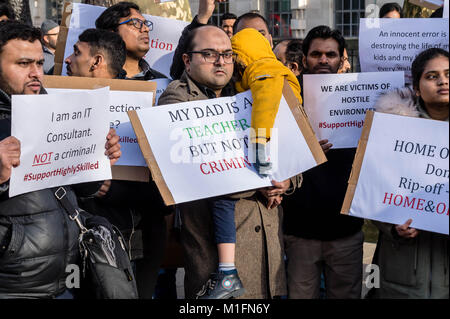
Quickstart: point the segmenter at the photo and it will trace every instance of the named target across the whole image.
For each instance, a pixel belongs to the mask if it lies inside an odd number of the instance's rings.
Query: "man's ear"
[[[48,40],[48,35],[44,35],[42,38],[42,42],[46,45],[50,42]]]
[[[189,72],[190,72],[190,58],[188,54],[184,53],[182,56],[183,61],[185,66],[186,71]]]
[[[342,69],[344,65],[345,60],[344,62],[344,56],[341,56],[340,60],[339,69]]]
[[[104,63],[105,60],[103,55],[99,54],[98,54],[93,57],[91,66],[90,71],[98,70],[100,66]]]
[[[290,62],[289,64],[288,62],[288,68],[291,69],[292,72],[294,73],[299,71],[299,67],[298,63],[294,62]]]
[[[307,61],[306,56],[303,56],[302,61],[303,67],[306,71],[308,69],[307,66]]]

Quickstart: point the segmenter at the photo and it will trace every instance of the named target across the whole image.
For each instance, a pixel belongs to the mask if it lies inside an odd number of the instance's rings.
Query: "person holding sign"
[[[253,191],[225,196],[226,200],[235,199],[231,209],[222,212],[228,216],[234,216],[236,222],[233,230],[236,232],[235,257],[233,251],[234,243],[231,243],[232,253],[227,255],[238,270],[246,292],[243,296],[247,298],[266,298],[270,296],[280,296],[286,294],[283,258],[283,247],[279,232],[280,214],[277,207],[281,198],[277,196],[287,190],[280,187],[268,195],[270,202],[266,202],[263,193]],[[234,86],[230,82],[233,72],[233,58],[231,42],[224,31],[214,26],[201,26],[186,34],[185,52],[181,52],[186,67],[180,79],[172,82],[159,100],[160,105],[199,100],[235,95]],[[219,296],[214,287],[224,287],[219,284],[224,283],[225,287],[235,289],[237,283],[236,276],[227,281],[228,276],[222,273],[219,277],[213,275],[217,269],[218,261],[225,260],[222,248],[230,252],[226,242],[224,247],[218,247],[213,228],[213,210],[210,200],[200,200],[179,205],[182,220],[181,241],[184,251],[186,275],[185,280],[186,298],[194,298],[199,291],[201,296]],[[222,298],[232,289],[222,288]],[[208,282],[212,285],[204,285],[205,290],[201,289],[203,284]]]
[[[362,220],[347,216],[341,216],[340,211],[345,195],[355,153],[355,148],[330,150],[332,145],[326,140],[320,142],[327,156],[327,162],[304,173],[302,187],[291,196],[286,198],[283,206],[285,211],[284,226],[286,237],[286,252],[288,259],[288,278],[289,298],[302,299],[319,298],[319,292],[321,276],[323,272],[326,279],[326,298],[353,299],[361,298],[363,245]],[[307,74],[336,74],[343,63],[343,56],[345,45],[345,40],[339,31],[333,30],[326,26],[318,26],[310,31],[303,42],[303,63]]]
[[[149,33],[153,28],[152,22],[145,19],[140,12],[140,8],[137,4],[130,2],[119,2],[105,10],[96,20],[96,28],[115,32],[120,35],[126,44],[127,56],[124,69],[127,73],[127,77],[137,80],[150,80],[167,77],[151,68],[148,63],[143,59],[150,49]]]
[[[11,95],[34,94],[46,93],[42,86],[44,57],[40,40],[42,35],[39,29],[14,21],[0,22],[0,194],[0,298],[64,298],[68,293],[66,286],[67,266],[77,263],[79,252],[78,245],[79,229],[76,223],[70,219],[63,207],[55,197],[55,190],[47,189],[27,193],[13,197],[9,197],[9,182],[11,174],[11,168],[20,165],[20,142],[11,135]],[[106,138],[105,153],[113,165],[121,155],[119,139],[114,130],[110,130]],[[74,192],[70,187],[66,187],[66,195],[73,206],[78,207]]]
[[[380,289],[374,289],[374,297],[379,298],[436,298],[449,299],[449,279],[448,274],[449,252],[448,248],[449,238],[442,234],[420,231],[410,227],[413,220],[409,219],[402,225],[395,225],[374,221],[373,222],[380,230],[374,261],[380,268]],[[409,88],[392,91],[379,98],[375,107],[377,111],[387,113],[445,121],[449,121],[449,53],[443,49],[433,48],[425,51],[418,55],[412,65],[413,85],[413,91]]]
[[[136,280],[140,299],[152,299],[160,266],[163,256],[166,236],[164,219],[161,211],[171,212],[171,208],[166,208],[163,204],[155,185],[150,182],[146,183],[127,181],[109,180],[102,183],[100,190],[93,196],[79,198],[80,207],[91,213],[105,217],[121,231],[130,247],[132,261],[136,266]],[[98,29],[87,29],[79,36],[79,40],[74,47],[74,53],[66,59],[68,74],[72,76],[115,79],[113,78],[122,78],[123,67],[126,57],[126,49],[125,44],[119,35],[110,31]],[[149,208],[149,198],[151,203]]]

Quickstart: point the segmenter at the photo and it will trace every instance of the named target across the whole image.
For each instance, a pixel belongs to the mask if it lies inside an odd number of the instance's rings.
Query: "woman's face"
[[[417,91],[417,95],[421,97],[425,104],[449,104],[449,59],[443,56],[439,56],[429,61],[426,65],[423,73],[421,77]]]

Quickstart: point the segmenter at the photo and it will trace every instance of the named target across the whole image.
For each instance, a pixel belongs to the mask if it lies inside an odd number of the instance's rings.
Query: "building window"
[[[365,18],[365,0],[335,0],[335,21],[336,29],[340,30],[344,37],[358,37],[359,31],[359,24],[360,18]]]
[[[46,0],[46,18],[54,21],[58,23],[60,23],[62,16],[63,0]]]
[[[291,13],[290,0],[266,0],[266,9],[269,26],[269,31],[274,38],[287,38],[291,37],[291,31],[290,27]]]
[[[221,27],[221,18],[223,14],[228,13],[229,13],[229,1],[224,1],[226,2],[216,3],[215,9],[211,18],[211,23],[220,27]]]

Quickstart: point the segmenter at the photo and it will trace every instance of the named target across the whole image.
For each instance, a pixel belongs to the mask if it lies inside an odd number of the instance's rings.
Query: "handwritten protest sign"
[[[170,78],[170,67],[172,63],[174,53],[183,30],[188,24],[187,22],[168,18],[143,14],[144,18],[153,22],[153,28],[149,33],[149,43],[150,49],[144,58],[152,68],[162,73]],[[63,65],[64,60],[73,53],[73,46],[78,40],[78,36],[85,30],[89,28],[95,28],[95,21],[106,8],[104,7],[90,5],[79,3],[73,3],[67,34],[64,45],[64,54],[55,54],[55,61],[61,58],[60,65],[60,70],[54,74],[67,75],[67,71]],[[65,41],[62,37],[60,41]]]
[[[44,76],[44,86],[50,94],[53,89],[63,89],[67,90],[80,89],[87,90],[106,86],[110,87],[112,98],[110,96],[111,103],[107,102],[108,120],[109,125],[115,128],[118,134],[121,138],[122,155],[118,162],[112,167],[113,179],[119,180],[142,181],[149,181],[149,172],[137,142],[126,112],[131,109],[154,106],[154,99],[156,88],[156,82],[109,79],[54,76]]]
[[[407,83],[412,83],[411,76],[411,65],[417,55],[421,52],[429,48],[436,47],[444,49],[448,51],[449,45],[448,19],[369,19],[360,19],[359,48],[361,68],[362,72],[381,72],[404,71]]]
[[[353,216],[395,224],[403,224],[409,219],[413,220],[411,227],[423,230],[445,234],[449,234],[449,122],[407,117],[395,115],[369,112],[355,159],[352,173],[342,210],[343,213]]]
[[[313,128],[319,140],[327,139],[332,143],[334,148],[352,148],[357,147],[364,122],[365,115],[368,110],[372,110],[377,96],[381,93],[396,88],[404,87],[404,72],[391,72],[388,77],[385,73],[377,73],[360,73],[316,75],[304,75],[304,107]]]
[[[153,177],[167,205],[269,186],[271,185],[270,178],[262,178],[256,173],[249,155],[249,137],[252,102],[251,92],[246,92],[233,97],[176,104],[129,112],[130,118],[144,156],[152,172]],[[271,160],[275,166],[271,178],[279,181],[287,179],[326,161],[325,157],[304,114],[301,112],[292,90],[289,88],[285,90],[271,139]]]
[[[104,154],[106,139],[109,129],[107,118],[106,100],[108,102],[109,89],[106,88],[85,93],[71,93],[48,95],[12,95],[12,135],[18,138],[21,142],[21,152],[20,165],[13,169],[10,182],[10,197],[33,191],[64,185],[111,179],[111,168],[109,160]]]
[[[134,132],[127,114],[128,111],[142,109],[146,107],[151,107],[153,103],[153,96],[152,92],[140,92],[118,91],[110,91],[109,98],[109,102],[107,106],[110,126],[115,129],[118,136],[120,136],[120,141],[122,155],[115,165],[122,166],[142,166],[146,167],[146,163],[141,152]],[[85,92],[90,90],[70,89],[47,89],[48,94],[74,92]]]

